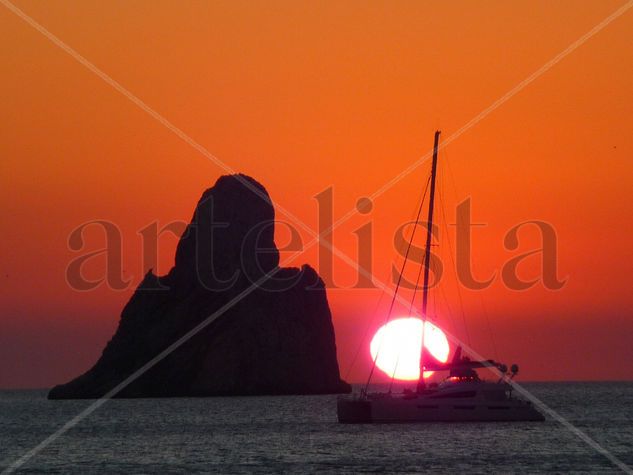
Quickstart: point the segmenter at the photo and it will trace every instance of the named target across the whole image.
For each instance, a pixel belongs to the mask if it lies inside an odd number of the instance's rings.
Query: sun
[[[422,336],[422,319],[410,317],[392,320],[377,330],[370,344],[370,353],[378,368],[390,377],[400,380],[419,380],[419,366]],[[425,325],[424,343],[426,348],[439,362],[446,362],[449,354],[449,344],[444,332],[438,327],[427,321]],[[425,370],[424,377],[428,377],[434,372]]]

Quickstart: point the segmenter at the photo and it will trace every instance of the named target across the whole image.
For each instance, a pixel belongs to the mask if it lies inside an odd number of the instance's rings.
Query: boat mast
[[[422,332],[422,343],[420,359],[420,373],[418,389],[424,389],[425,385],[424,380],[424,337],[427,312],[429,275],[430,265],[430,253],[432,241],[432,235],[433,217],[435,193],[437,165],[437,161],[439,138],[441,132],[439,130],[435,132],[432,162],[430,195],[427,224],[427,233],[425,250],[424,265],[423,295],[422,310],[422,319],[423,323]]]

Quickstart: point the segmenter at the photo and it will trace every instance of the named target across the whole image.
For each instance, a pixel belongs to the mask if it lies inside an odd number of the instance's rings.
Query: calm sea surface
[[[472,473],[617,472],[617,468],[557,422],[550,420],[544,423],[445,423],[390,425],[341,425],[336,422],[336,396],[288,396],[276,397],[115,400],[109,401],[24,465],[21,470],[28,472],[86,473],[214,472],[226,473],[267,472],[405,472]],[[524,386],[629,466],[633,466],[633,383],[531,383]],[[5,468],[89,405],[93,401],[47,401],[45,391],[0,391],[0,467]]]

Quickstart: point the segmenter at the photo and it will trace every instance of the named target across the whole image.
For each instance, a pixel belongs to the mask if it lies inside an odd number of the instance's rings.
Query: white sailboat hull
[[[390,395],[386,394],[361,397],[342,397],[338,399],[337,409],[339,423],[396,423],[419,422],[482,422],[505,421],[543,421],[544,417],[534,407],[531,403],[507,395],[504,387],[500,383],[473,383],[466,387],[453,386],[419,394]]]

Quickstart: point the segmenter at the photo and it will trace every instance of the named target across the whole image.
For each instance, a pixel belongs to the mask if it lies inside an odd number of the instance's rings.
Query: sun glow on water
[[[419,366],[422,337],[422,320],[418,318],[400,318],[391,321],[380,328],[375,334],[370,345],[370,353],[378,368],[390,377],[400,380],[419,380]],[[440,362],[446,362],[449,354],[449,344],[444,332],[438,327],[427,321],[424,326],[425,330],[424,339],[426,350]],[[424,376],[428,377],[434,372],[425,370]]]

